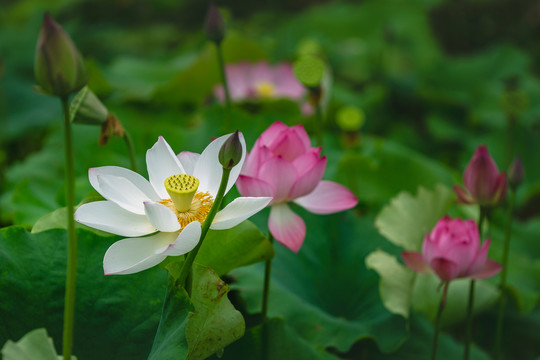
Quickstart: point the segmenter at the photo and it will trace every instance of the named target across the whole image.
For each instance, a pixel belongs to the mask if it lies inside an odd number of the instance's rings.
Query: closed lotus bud
[[[521,185],[524,179],[524,170],[522,162],[520,157],[516,157],[510,167],[508,171],[508,180],[511,187],[515,190],[520,185]]]
[[[221,164],[225,169],[231,169],[241,161],[242,155],[242,145],[240,141],[239,133],[237,129],[225,142],[220,149],[218,157]]]
[[[212,2],[211,2],[206,16],[204,29],[208,38],[212,41],[218,44],[224,39],[225,35],[225,24],[222,16],[217,6]]]
[[[88,76],[83,60],[77,49],[67,33],[51,17],[47,12],[44,17],[36,48],[34,69],[36,80],[42,91],[47,94],[62,97],[66,97],[70,94],[79,90],[86,85]]]
[[[477,204],[481,206],[492,206],[497,204],[505,198],[507,190],[507,184],[505,172],[499,172],[498,167],[490,155],[486,146],[483,145],[478,147],[466,168],[463,176],[465,189],[458,186],[454,186],[460,202],[468,204]]]

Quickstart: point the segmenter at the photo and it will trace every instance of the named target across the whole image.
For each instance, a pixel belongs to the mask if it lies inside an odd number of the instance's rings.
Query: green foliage
[[[106,250],[117,237],[101,237],[92,232],[78,230],[79,245],[78,260],[75,336],[74,354],[81,359],[90,358],[111,359],[125,358],[144,359],[149,352],[151,345],[148,339],[152,339],[156,330],[166,285],[166,273],[156,268],[128,277],[103,275],[102,260]],[[35,327],[45,327],[54,339],[62,339],[63,298],[65,275],[67,233],[63,230],[51,230],[32,235],[19,227],[9,227],[0,230],[0,288],[10,290],[0,292],[0,316],[3,320],[0,329],[0,345],[9,339],[18,339]]]
[[[167,267],[170,273],[168,290],[159,326],[149,359],[164,359],[169,358],[179,359],[202,360],[207,358],[227,345],[243,336],[245,328],[244,319],[227,298],[229,287],[210,268],[196,264],[193,265],[191,294],[189,296],[184,288],[175,284],[179,268],[175,262]]]
[[[4,360],[58,360],[63,358],[57,354],[54,347],[52,339],[47,335],[47,331],[42,328],[33,330],[24,336],[16,343],[10,340],[7,341],[4,345],[1,351]],[[71,359],[76,360],[76,356],[72,356]]]
[[[308,232],[305,242],[298,255],[278,244],[272,267],[272,278],[269,301],[269,317],[283,317],[286,321],[287,332],[291,332],[316,349],[331,347],[345,353],[358,340],[372,337],[383,351],[393,351],[403,342],[407,335],[405,320],[400,316],[394,315],[384,308],[376,291],[378,280],[375,273],[366,269],[362,261],[370,250],[374,250],[382,240],[373,227],[373,218],[357,218],[350,213],[345,213],[322,217],[301,211],[301,215],[306,222]],[[251,267],[238,269],[230,273],[236,281],[233,288],[238,290],[247,303],[247,310],[251,313],[259,312],[261,304],[263,267],[258,265]]]

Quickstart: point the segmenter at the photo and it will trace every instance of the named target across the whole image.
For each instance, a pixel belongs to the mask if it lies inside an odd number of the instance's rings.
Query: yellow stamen
[[[162,199],[157,202],[166,206],[173,211],[176,215],[180,224],[182,229],[191,222],[196,221],[200,222],[202,224],[205,220],[213,204],[214,200],[211,194],[207,192],[204,193],[200,192],[196,192],[192,200],[190,208],[186,211],[179,211],[171,199]]]
[[[193,198],[199,186],[199,180],[193,176],[185,174],[171,175],[164,182],[165,187],[174,205],[179,212],[184,212],[189,210],[192,204]]]
[[[265,98],[271,98],[275,95],[276,91],[275,85],[271,82],[267,81],[260,81],[255,84],[255,89],[258,96]]]

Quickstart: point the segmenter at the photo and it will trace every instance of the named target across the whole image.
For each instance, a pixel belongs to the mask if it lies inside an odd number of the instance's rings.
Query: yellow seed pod
[[[164,182],[165,187],[174,205],[179,212],[184,212],[190,209],[193,198],[199,186],[199,180],[194,176],[186,174],[170,175]]]

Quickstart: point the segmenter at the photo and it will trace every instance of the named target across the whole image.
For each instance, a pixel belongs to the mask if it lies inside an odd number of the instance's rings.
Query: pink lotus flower
[[[430,234],[426,234],[421,253],[410,251],[402,251],[402,257],[408,267],[417,272],[428,272],[432,269],[444,283],[457,278],[466,278],[481,279],[490,277],[498,273],[503,268],[500,264],[487,258],[490,242],[489,238],[481,245],[480,236],[476,223],[472,220],[453,219],[447,216],[440,219]]]
[[[502,201],[506,195],[507,189],[507,182],[504,172],[500,173],[496,164],[489,154],[486,146],[483,145],[478,147],[465,170],[463,180],[465,185],[465,189],[455,184],[454,189],[458,197],[459,202],[467,204],[477,204],[481,206],[490,206],[495,205]]]
[[[320,156],[320,147],[315,148],[311,146],[310,140],[302,125],[297,125],[289,128],[281,122],[275,122],[258,138],[252,150],[248,155],[236,184],[239,191],[243,196],[272,196],[270,216],[268,222],[269,230],[276,240],[293,251],[298,252],[305,238],[306,228],[304,221],[290,209],[287,203],[291,201],[314,213],[321,214],[328,214],[352,208],[357,204],[357,199],[353,193],[343,186],[334,182],[321,180],[325,170],[327,158]]]
[[[243,62],[236,64],[230,64],[226,66],[226,73],[228,81],[231,99],[233,101],[240,102],[249,100],[272,99],[285,98],[299,102],[302,106],[302,111],[313,111],[304,107],[311,105],[305,101],[307,90],[299,83],[294,74],[291,65],[287,63],[280,63],[272,66],[265,62],[251,63]],[[225,99],[223,85],[219,85],[214,88],[214,94],[222,103]]]

